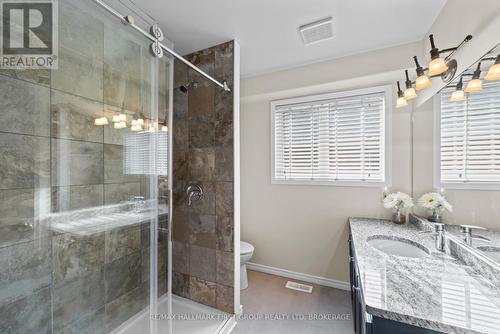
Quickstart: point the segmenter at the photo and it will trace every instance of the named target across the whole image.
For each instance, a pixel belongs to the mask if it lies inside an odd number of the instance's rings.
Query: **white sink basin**
[[[391,255],[403,257],[420,258],[428,256],[430,252],[426,247],[420,244],[408,239],[385,235],[376,235],[368,238],[367,240],[368,244],[380,251],[386,254]]]
[[[483,252],[489,257],[495,260],[496,261],[500,262],[500,247],[484,246],[480,246],[482,247],[477,247],[477,249]]]

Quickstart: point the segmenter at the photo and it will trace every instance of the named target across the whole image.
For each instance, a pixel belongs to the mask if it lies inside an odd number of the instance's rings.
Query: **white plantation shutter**
[[[272,107],[274,154],[274,171],[273,180],[278,181],[284,181],[341,182],[345,181],[368,182],[385,182],[385,127],[386,91],[378,91],[371,93],[361,94],[357,91],[352,93],[331,94],[329,98],[323,96],[280,101],[274,102]]]
[[[440,123],[440,179],[442,184],[451,183],[500,183],[500,84],[484,82],[483,91],[479,93],[468,94],[465,101],[457,102],[450,102],[449,99],[454,89],[450,88],[443,90],[441,94]]]

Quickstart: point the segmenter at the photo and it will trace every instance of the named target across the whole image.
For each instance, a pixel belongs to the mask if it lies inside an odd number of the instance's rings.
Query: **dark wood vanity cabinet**
[[[372,315],[366,312],[366,307],[360,282],[361,280],[357,263],[355,251],[352,242],[351,236],[349,237],[350,275],[352,309],[352,314],[354,330],[356,334],[433,334],[438,334],[438,332],[391,320],[375,316]]]

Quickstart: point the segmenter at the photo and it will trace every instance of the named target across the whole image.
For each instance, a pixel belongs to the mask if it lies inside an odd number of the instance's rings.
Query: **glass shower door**
[[[169,107],[169,59],[156,60],[149,52],[150,40],[129,28],[91,1],[59,0],[59,68],[51,70],[0,70],[0,213],[0,333],[109,333],[131,326],[141,313],[148,318],[159,297],[167,294],[168,202],[168,133],[164,127]]]

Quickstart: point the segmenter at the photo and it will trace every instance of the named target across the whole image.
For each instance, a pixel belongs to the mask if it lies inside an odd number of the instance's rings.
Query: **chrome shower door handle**
[[[204,197],[204,192],[201,186],[197,184],[192,184],[187,187],[186,191],[188,198],[188,206],[192,206],[193,200],[201,201]]]

